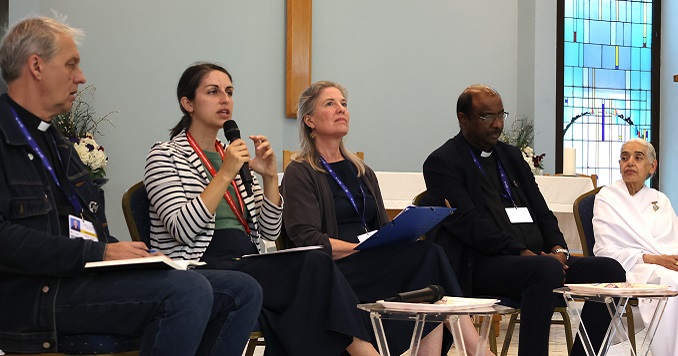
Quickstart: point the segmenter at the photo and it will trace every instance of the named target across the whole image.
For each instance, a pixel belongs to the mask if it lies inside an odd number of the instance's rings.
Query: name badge
[[[526,207],[507,207],[505,209],[510,221],[512,224],[525,223],[533,223],[533,221],[529,211]]]
[[[98,241],[97,235],[95,230],[93,224],[87,220],[80,218],[76,216],[70,215],[68,216],[69,224],[69,237],[73,239],[74,238],[80,238],[93,240]]]

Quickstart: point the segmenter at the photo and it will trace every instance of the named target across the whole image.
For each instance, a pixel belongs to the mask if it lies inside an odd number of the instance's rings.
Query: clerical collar
[[[482,150],[472,145],[467,141],[466,141],[469,147],[474,154],[481,157],[482,158],[489,158],[493,153],[493,146],[492,148],[489,152]],[[464,140],[466,140],[465,137]]]
[[[51,122],[46,122],[42,120],[38,117],[24,108],[7,95],[8,101],[16,111],[19,117],[24,123],[26,126],[32,130],[36,129],[42,132],[45,132],[51,126]]]
[[[51,123],[52,122],[49,122],[41,121],[39,125],[38,126],[38,130],[44,132],[50,127]]]

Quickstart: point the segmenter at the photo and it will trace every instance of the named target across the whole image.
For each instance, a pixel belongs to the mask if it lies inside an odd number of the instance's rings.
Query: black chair
[[[122,208],[131,238],[135,241],[141,241],[150,247],[150,228],[151,224],[149,212],[150,202],[148,198],[146,188],[141,180],[126,190],[123,195],[122,200]],[[247,356],[253,356],[256,346],[265,346],[264,336],[258,321],[252,330],[245,354]]]
[[[510,307],[515,309],[515,312],[511,314],[508,325],[501,352],[501,356],[506,356],[508,352],[516,324],[520,323],[519,314],[520,316],[520,301],[504,296],[476,296],[474,297],[491,298],[500,300],[499,304]],[[563,299],[559,299],[553,312],[561,315],[562,320],[554,319],[551,320],[551,325],[563,325],[565,329],[566,343],[567,343],[568,353],[571,352],[573,344],[573,337],[570,318],[565,303]],[[496,339],[496,334],[498,337],[498,331],[495,335],[494,328],[491,328],[490,342],[491,350],[496,354],[497,350]],[[423,191],[414,197],[412,203],[414,205],[418,205],[425,196],[427,191]]]
[[[593,217],[593,212],[595,197],[602,187],[599,187],[583,194],[577,198],[573,204],[573,212],[579,235],[583,253],[584,256],[594,256],[593,248],[595,244],[595,238],[592,221]],[[629,300],[629,302],[626,306],[625,315],[627,318],[627,330],[629,339],[634,352],[636,352],[636,345],[634,319],[632,307],[638,305],[638,300],[634,298]]]

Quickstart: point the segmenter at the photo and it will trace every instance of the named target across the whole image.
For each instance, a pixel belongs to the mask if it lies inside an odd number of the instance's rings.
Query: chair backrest
[[[123,212],[131,238],[135,241],[141,241],[150,246],[150,227],[151,223],[149,213],[149,208],[150,204],[144,184],[140,181],[131,187],[123,194],[122,201],[122,206]]]
[[[412,205],[417,206],[419,206],[421,202],[421,201],[425,196],[427,191],[425,190],[415,196],[412,201]]]
[[[581,195],[574,201],[573,210],[575,220],[579,234],[583,253],[584,256],[594,256],[593,249],[595,243],[594,232],[592,223],[594,202],[596,194],[600,191],[601,186]]]
[[[283,172],[292,160],[291,159],[292,154],[296,152],[297,151],[283,150]],[[364,160],[364,152],[360,151],[354,153],[362,160]]]

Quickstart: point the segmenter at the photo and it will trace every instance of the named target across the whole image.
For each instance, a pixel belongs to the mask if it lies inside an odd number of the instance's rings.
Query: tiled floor
[[[549,356],[568,356],[567,350],[564,327],[560,325],[553,325],[551,329]],[[518,351],[519,327],[517,326],[514,332],[508,354],[510,356],[516,356]],[[500,325],[500,332],[497,340],[499,351],[500,352],[505,335],[508,322],[508,317],[504,317]],[[609,351],[608,356],[620,356],[628,354],[620,343],[612,346]],[[645,333],[645,329],[641,330],[642,324],[640,325],[636,325],[636,330],[640,330],[636,335],[636,340],[641,340]],[[263,348],[257,348],[254,355],[259,356],[263,356]],[[456,350],[453,347],[448,354],[450,356],[457,356]],[[636,320],[640,321],[640,316],[636,314]]]

